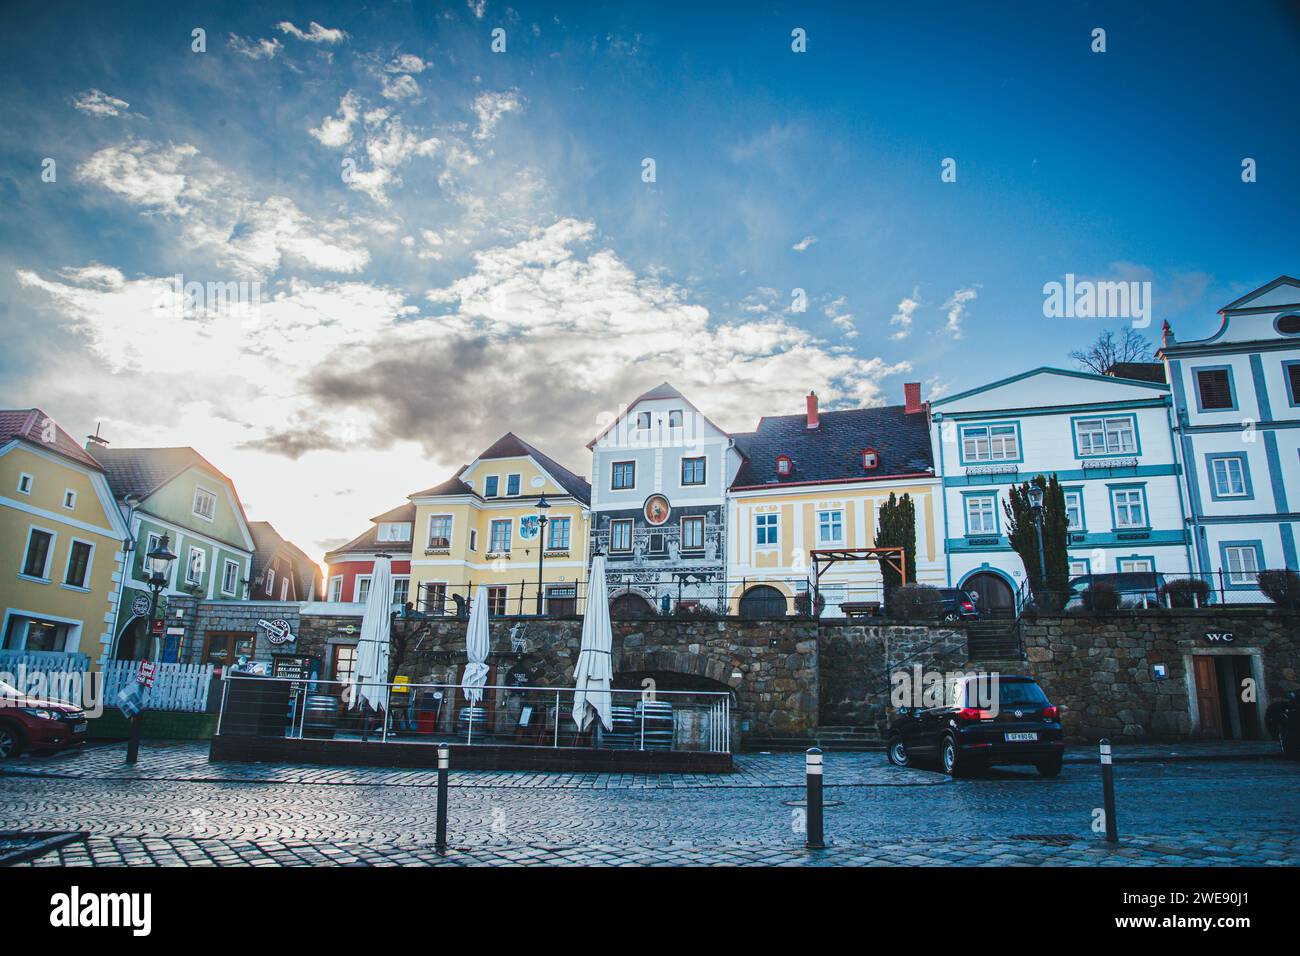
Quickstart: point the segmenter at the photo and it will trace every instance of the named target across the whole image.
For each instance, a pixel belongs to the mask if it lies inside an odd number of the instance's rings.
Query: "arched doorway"
[[[116,660],[122,660],[126,661],[151,659],[152,637],[148,634],[147,619],[143,616],[137,616],[128,622],[123,628],[119,636],[114,656]]]
[[[739,613],[742,618],[752,620],[779,618],[787,616],[789,608],[785,595],[773,586],[759,585],[750,588],[744,592],[739,603]]]
[[[722,694],[734,701],[732,689],[724,683],[703,675],[671,670],[643,669],[654,666],[650,660],[639,664],[642,669],[621,671],[613,675],[611,685],[615,692],[612,702],[612,731],[602,734],[604,745],[616,749],[663,750],[702,750],[719,749],[730,737],[729,708],[722,705]]]
[[[979,571],[967,577],[960,588],[969,594],[973,592],[973,598],[981,617],[988,619],[1007,619],[1015,617],[1015,597],[1010,585],[1001,575],[991,571]]]
[[[650,618],[656,615],[655,609],[648,599],[637,592],[627,591],[611,599],[610,604],[610,613],[612,618],[637,620]]]

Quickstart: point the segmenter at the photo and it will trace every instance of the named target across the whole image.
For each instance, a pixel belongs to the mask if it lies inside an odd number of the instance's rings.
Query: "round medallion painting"
[[[644,515],[649,524],[657,526],[667,521],[671,510],[667,500],[662,494],[654,494],[647,499],[644,506]]]

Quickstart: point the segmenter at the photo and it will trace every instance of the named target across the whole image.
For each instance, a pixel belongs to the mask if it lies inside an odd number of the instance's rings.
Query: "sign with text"
[[[280,645],[293,642],[297,639],[292,633],[290,624],[285,619],[260,619],[257,624],[266,632],[267,638],[272,645]]]

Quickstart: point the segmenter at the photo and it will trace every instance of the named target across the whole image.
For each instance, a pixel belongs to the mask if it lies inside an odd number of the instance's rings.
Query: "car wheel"
[[[1278,737],[1281,750],[1284,755],[1293,758],[1300,758],[1300,730],[1284,725],[1281,729]]]
[[[0,760],[10,759],[19,756],[22,751],[22,743],[20,735],[15,727],[5,724],[0,724]]]
[[[945,735],[940,748],[940,760],[943,771],[955,779],[969,777],[972,769],[970,759],[962,757],[956,746],[954,738],[949,735]]]
[[[898,735],[890,738],[887,745],[887,754],[889,762],[896,766],[905,768],[910,766],[910,759],[902,740]]]
[[[1057,777],[1061,773],[1063,762],[1063,756],[1057,754],[1057,756],[1038,761],[1036,765],[1039,775],[1043,777],[1052,778]]]
[[[943,618],[944,622],[952,623],[957,622],[961,619],[959,614],[955,612],[947,612]]]

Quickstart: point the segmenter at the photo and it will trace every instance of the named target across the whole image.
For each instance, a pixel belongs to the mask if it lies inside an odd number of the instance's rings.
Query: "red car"
[[[0,680],[0,761],[17,756],[24,751],[53,751],[84,743],[88,735],[88,723],[85,711],[71,704],[34,698]]]

